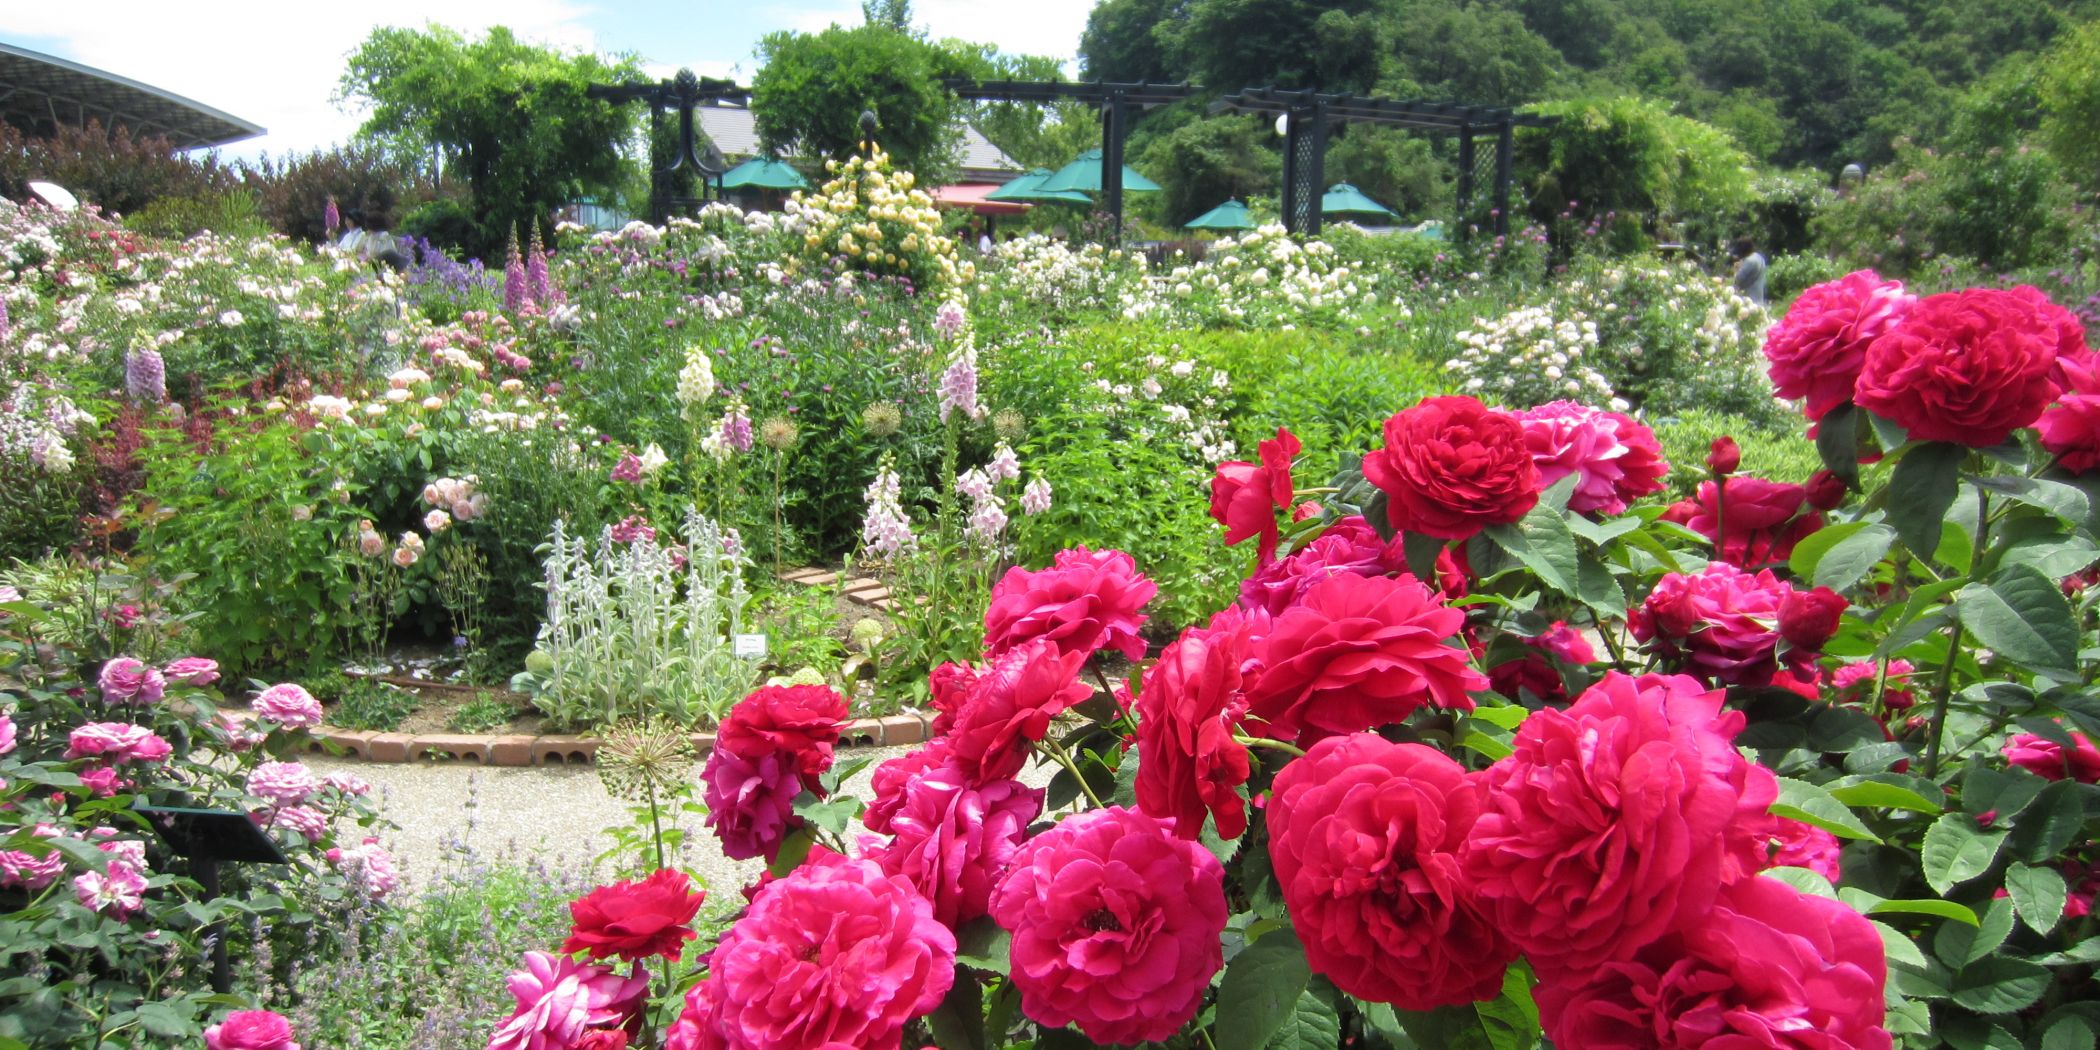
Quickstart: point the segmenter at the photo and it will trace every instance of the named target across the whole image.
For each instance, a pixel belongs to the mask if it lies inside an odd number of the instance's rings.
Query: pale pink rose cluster
[[[331,848],[324,855],[352,885],[369,898],[376,900],[386,897],[399,886],[399,877],[392,855],[381,845],[376,837],[366,837],[356,846]]]
[[[468,475],[462,478],[443,477],[427,484],[421,494],[424,503],[435,510],[448,513],[450,521],[463,524],[484,516],[488,506],[488,496],[478,491],[478,476]],[[430,518],[426,515],[426,526]],[[440,531],[434,527],[430,531]]]
[[[323,716],[321,704],[309,691],[294,683],[281,683],[265,689],[250,705],[256,714],[288,729],[310,728],[321,724]]]
[[[131,657],[118,657],[105,664],[98,678],[98,686],[106,703],[140,706],[156,703],[164,696],[166,679],[162,671]]]

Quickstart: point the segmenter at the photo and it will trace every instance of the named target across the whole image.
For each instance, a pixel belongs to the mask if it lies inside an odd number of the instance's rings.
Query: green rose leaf
[[[1261,1050],[1295,1012],[1312,974],[1302,944],[1291,929],[1278,929],[1267,934],[1238,954],[1226,967],[1220,988],[1212,1033],[1218,1050]]]
[[[2004,831],[1984,831],[1978,827],[1974,818],[1964,813],[1950,813],[1943,816],[1926,831],[1921,861],[1927,883],[1942,895],[1954,886],[1982,874],[1992,865],[2008,834]]]
[[[1956,974],[1949,992],[1957,1005],[1982,1014],[2007,1014],[2024,1009],[2041,998],[2053,976],[2049,969],[2028,961],[2001,956],[1989,956],[1971,963]]]
[[[1955,603],[1965,628],[1983,645],[2033,670],[2057,672],[2056,677],[2076,677],[2068,670],[2076,665],[2079,635],[2076,621],[2058,584],[2031,565],[2010,565],[1997,572],[1986,585],[1971,583],[1957,594]]]
[[[1943,442],[1928,442],[1909,449],[1897,464],[1887,489],[1887,510],[1889,521],[1914,554],[1922,559],[1929,559],[1939,546],[1948,509],[1952,506],[1959,488],[1959,468],[1970,452],[1966,447]]]
[[[1331,1050],[1341,1043],[1341,1020],[1336,1010],[1313,986],[1308,986],[1300,995],[1291,1014],[1285,1018],[1267,1044],[1268,1050]]]
[[[1564,514],[1542,503],[1514,525],[1493,525],[1484,530],[1485,535],[1536,575],[1550,588],[1569,597],[1578,597],[1577,581],[1580,571],[1578,549]]]
[[[1789,778],[1779,778],[1779,798],[1771,807],[1771,813],[1822,828],[1839,837],[1876,842],[1881,841],[1849,808],[1820,786]]]
[[[2006,871],[2005,884],[2011,901],[2021,920],[2038,934],[2048,934],[2061,920],[2067,898],[2067,885],[2062,875],[2053,868],[2014,863]]]

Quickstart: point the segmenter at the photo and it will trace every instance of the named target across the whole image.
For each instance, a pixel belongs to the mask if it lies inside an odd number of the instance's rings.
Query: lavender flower
[[[159,404],[166,400],[165,371],[164,360],[157,350],[148,345],[127,352],[125,362],[125,377],[127,394],[134,401],[149,404]]]

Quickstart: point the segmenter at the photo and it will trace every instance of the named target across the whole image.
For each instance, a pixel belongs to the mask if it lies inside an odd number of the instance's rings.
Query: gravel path
[[[556,766],[500,768],[451,763],[373,763],[315,755],[304,760],[319,773],[342,771],[369,781],[383,816],[400,827],[381,833],[381,840],[402,863],[408,882],[418,884],[463,843],[483,857],[509,855],[534,858],[565,870],[584,872],[614,842],[606,829],[629,824],[628,803],[607,793],[594,768]],[[711,890],[730,892],[757,877],[764,867],[760,861],[734,861],[722,855],[716,838],[696,820],[687,817],[687,847],[678,864],[703,879]],[[837,762],[844,764],[866,757],[875,760],[845,784],[846,792],[868,800],[873,767],[910,751],[910,747],[840,749]],[[1021,778],[1038,786],[1047,783],[1052,770],[1035,765]],[[690,776],[698,786],[701,765],[694,764]]]

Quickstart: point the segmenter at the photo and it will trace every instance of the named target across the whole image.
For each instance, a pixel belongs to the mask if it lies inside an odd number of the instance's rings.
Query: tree
[[[2037,85],[2042,114],[2042,133],[2051,151],[2068,171],[2080,173],[2088,188],[2100,181],[2100,114],[2100,21],[2083,26],[2062,40],[2045,55],[2040,65]]]
[[[1271,135],[1269,121],[1242,115],[1227,115],[1196,120],[1169,131],[1153,141],[1144,152],[1144,167],[1161,176],[1165,220],[1170,225],[1179,225],[1226,200],[1274,194],[1279,181],[1281,156],[1265,146],[1265,136]]]
[[[865,110],[877,115],[877,140],[896,166],[917,173],[922,184],[935,185],[955,171],[955,152],[960,140],[961,103],[940,83],[943,77],[971,75],[966,61],[950,51],[884,25],[866,25],[848,29],[835,25],[818,34],[779,31],[762,39],[759,50],[764,64],[752,81],[753,109],[763,148],[776,151],[796,150],[807,159],[846,156],[857,148],[861,138],[859,115]]]
[[[1053,103],[980,101],[966,105],[969,123],[1024,168],[1062,165],[1084,150],[1100,145],[1100,121],[1093,108],[1072,101]],[[948,39],[941,44],[968,67],[968,75],[978,80],[1015,80],[1059,83],[1065,81],[1060,60],[1046,56],[1016,55],[998,51],[995,46]]]
[[[462,175],[472,192],[476,242],[459,246],[485,257],[500,249],[512,230],[547,224],[554,210],[587,194],[611,192],[631,171],[619,149],[634,129],[633,108],[589,99],[584,92],[593,82],[614,82],[639,76],[639,66],[630,58],[611,64],[592,54],[570,54],[522,42],[506,27],[494,27],[480,40],[469,41],[449,28],[433,25],[420,30],[391,27],[376,28],[352,56],[340,83],[339,98],[371,107],[357,138],[414,159],[442,155],[447,173]]]
[[[1186,0],[1103,0],[1091,12],[1079,43],[1080,64],[1086,79],[1116,82],[1170,82],[1184,78],[1186,71],[1168,50],[1174,24],[1182,16]]]

